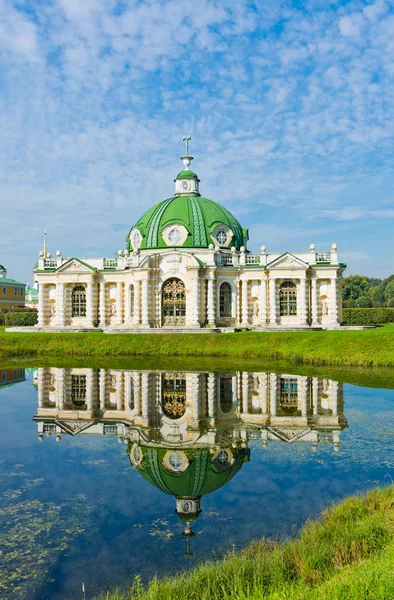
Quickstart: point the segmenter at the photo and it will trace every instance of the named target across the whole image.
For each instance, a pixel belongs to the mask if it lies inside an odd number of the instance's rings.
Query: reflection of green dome
[[[232,231],[234,236],[231,241],[231,246],[235,246],[238,251],[244,244],[244,233],[238,220],[225,208],[212,200],[199,196],[185,196],[181,195],[167,199],[154,206],[144,214],[135,226],[140,232],[143,238],[139,249],[168,248],[161,234],[166,226],[174,224],[183,225],[189,233],[186,240],[180,248],[207,248],[213,241],[210,235],[217,226],[224,225]],[[128,236],[126,240],[128,244],[128,249],[133,250]]]
[[[141,447],[143,457],[141,463],[136,467],[142,476],[153,485],[165,493],[178,497],[199,497],[215,491],[230,481],[239,471],[243,463],[249,459],[249,448],[231,448],[233,462],[226,470],[217,468],[209,449],[182,449],[189,462],[187,468],[181,472],[171,472],[164,467],[163,462],[165,455],[169,452],[168,448],[161,448]]]

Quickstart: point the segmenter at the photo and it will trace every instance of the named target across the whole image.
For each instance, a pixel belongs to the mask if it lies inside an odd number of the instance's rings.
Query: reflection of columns
[[[272,325],[276,325],[277,323],[277,319],[276,296],[276,281],[274,278],[270,278],[269,283],[269,301],[270,309],[269,324]]]
[[[100,387],[100,410],[103,411],[105,410],[106,387],[106,370],[104,369],[100,369],[99,383]]]
[[[200,327],[199,318],[199,279],[197,272],[192,280],[192,300],[191,321],[191,325],[196,327]]]
[[[247,372],[243,372],[242,375],[242,413],[246,415],[249,411],[249,373]]]
[[[208,384],[207,382],[208,390],[208,415],[211,419],[215,417],[215,402],[216,380],[216,375],[213,373],[209,373],[208,376]]]
[[[298,377],[298,398],[301,409],[302,416],[305,417],[307,416],[308,400],[307,396],[308,386],[308,377]]]
[[[86,317],[87,321],[86,326],[91,328],[92,326],[93,328],[93,283],[90,281],[87,282],[86,291]]]
[[[64,302],[64,283],[59,281],[56,285],[56,291],[57,295],[56,302],[56,325],[63,327],[65,325]]]
[[[45,381],[44,375],[45,369],[43,368],[39,368],[38,371],[38,408],[42,408],[44,403],[44,379]]]
[[[242,324],[244,325],[248,325],[249,323],[249,315],[248,294],[248,281],[246,280],[242,280]]]
[[[260,285],[260,310],[261,326],[265,327],[266,326],[267,318],[267,283],[265,278],[261,280]]]
[[[142,322],[141,324],[145,327],[149,327],[148,312],[148,294],[149,290],[148,285],[148,279],[143,279],[142,282]]]
[[[213,274],[209,276],[208,282],[207,299],[207,310],[208,324],[214,325],[216,324],[215,313],[215,303],[214,294],[215,284],[216,280]]]
[[[44,314],[45,306],[44,299],[44,295],[46,291],[46,284],[42,283],[39,284],[38,305],[38,326],[44,326],[45,322]]]
[[[132,321],[133,325],[137,325],[140,323],[141,305],[141,282],[138,280],[136,280],[134,286],[134,308],[133,319]]]
[[[147,419],[149,415],[149,375],[146,373],[142,373],[142,418]]]
[[[124,383],[125,394],[124,398],[124,410],[128,412],[130,412],[131,391],[133,383],[132,378],[130,372],[125,372],[124,375],[125,380]]]
[[[105,281],[101,281],[99,285],[99,324],[100,328],[104,328],[106,324],[106,319],[105,298]]]
[[[318,326],[318,310],[317,289],[317,280],[316,278],[312,278],[311,283],[311,326]]]
[[[86,397],[87,409],[88,411],[92,411],[93,407],[92,397],[93,387],[93,369],[89,369],[87,370],[86,379]]]
[[[192,376],[192,413],[192,417],[194,421],[198,422],[199,418],[200,408],[200,378],[199,374],[194,373]]]
[[[331,381],[332,399],[332,415],[337,417],[338,413],[338,391],[339,383],[335,381]]]
[[[299,307],[297,312],[299,316],[299,325],[306,326],[307,324],[307,314],[306,291],[306,278],[301,276],[300,283],[298,289],[299,290],[298,297],[298,301]]]
[[[64,386],[65,370],[61,368],[57,368],[56,371],[56,379],[57,399],[57,403],[56,403],[59,410],[63,410],[64,408]]]
[[[135,373],[133,376],[134,393],[135,411],[135,416],[140,416],[141,414],[141,400],[140,393],[141,389],[140,382],[140,373]]]
[[[121,325],[123,321],[123,301],[122,303],[123,297],[122,299],[123,293],[123,282],[117,282],[116,301],[116,325]]]
[[[339,323],[338,322],[338,315],[337,294],[337,280],[334,276],[332,279],[331,277],[331,322],[335,324]]]
[[[278,375],[274,373],[270,373],[270,413],[271,417],[276,416],[277,408],[277,393]]]
[[[313,409],[313,413],[314,415],[318,415],[319,395],[319,379],[313,376],[312,381],[312,389]]]
[[[124,372],[120,371],[117,373],[116,384],[116,392],[117,410],[122,412],[123,408],[123,373]]]
[[[266,415],[268,412],[268,399],[267,380],[268,376],[267,373],[261,373],[260,376],[260,385],[261,403],[261,407],[262,415]]]

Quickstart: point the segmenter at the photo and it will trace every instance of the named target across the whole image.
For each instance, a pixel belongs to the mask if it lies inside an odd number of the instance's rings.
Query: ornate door
[[[162,326],[184,326],[186,323],[186,292],[184,284],[179,278],[171,278],[165,282],[162,291]]]
[[[165,415],[173,420],[181,417],[185,414],[186,408],[186,375],[181,373],[164,373],[162,379],[162,408]]]

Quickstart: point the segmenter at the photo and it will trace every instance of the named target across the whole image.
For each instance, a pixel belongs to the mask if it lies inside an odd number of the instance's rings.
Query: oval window
[[[216,238],[217,242],[221,245],[225,245],[227,243],[228,237],[228,236],[225,230],[221,229],[216,234]]]
[[[170,243],[175,245],[180,244],[180,243],[182,239],[182,235],[179,229],[175,228],[173,228],[169,231],[168,235],[168,239]]]

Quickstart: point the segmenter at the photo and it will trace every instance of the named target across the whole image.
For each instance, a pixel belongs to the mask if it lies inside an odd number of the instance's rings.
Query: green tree
[[[350,275],[350,276],[343,278],[343,292],[342,294],[343,300],[348,300],[352,298],[356,300],[361,296],[366,296],[369,286],[369,282],[368,277],[359,275]]]
[[[384,294],[385,299],[388,304],[393,298],[394,300],[394,279],[390,279],[386,285],[385,287]]]
[[[372,303],[370,299],[367,295],[362,295],[364,296],[359,296],[355,302],[355,307],[358,308],[370,308],[372,307]]]

